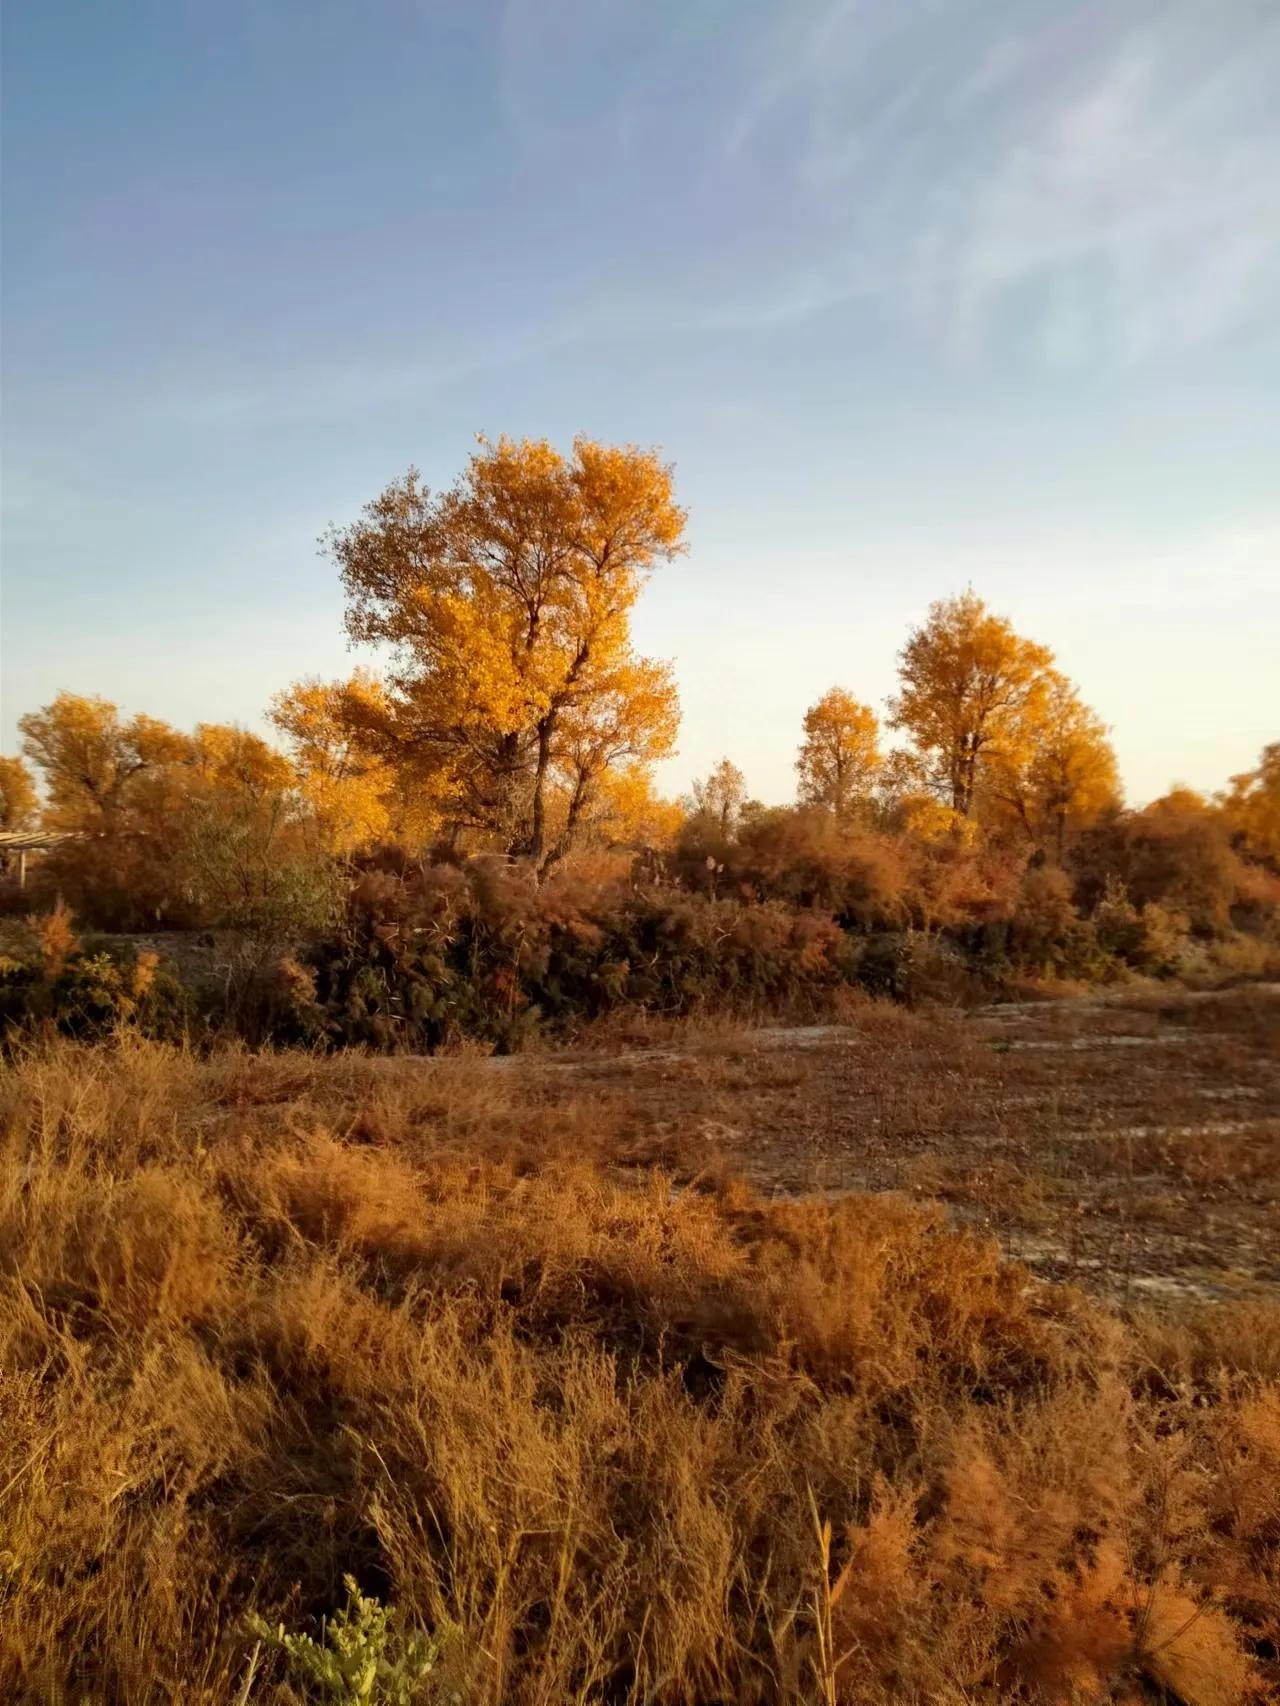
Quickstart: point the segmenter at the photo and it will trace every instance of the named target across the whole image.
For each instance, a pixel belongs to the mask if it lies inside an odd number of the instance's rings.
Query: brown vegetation
[[[504,1069],[512,1094],[551,1096],[567,1113],[586,1091],[599,1100],[607,1126],[674,1165],[695,1144],[701,1167],[740,1173],[767,1195],[878,1190],[944,1200],[961,1223],[989,1233],[1040,1276],[1076,1283],[1114,1303],[1275,1295],[1280,1289],[1280,987],[1252,984],[1230,991],[1195,993],[1166,988],[931,1014],[851,997],[843,1003],[844,1024],[753,1028],[726,1019],[664,1022],[620,1012],[587,1032],[588,1046],[575,1052],[535,1051]]]
[[[69,692],[19,719],[24,753],[41,772],[41,827],[63,836],[32,871],[30,891],[0,885],[0,907],[15,912],[66,902],[84,927],[117,931],[230,929],[329,961],[342,957],[373,873],[400,872],[408,888],[444,888],[475,862],[514,864],[528,888],[570,881],[556,896],[507,906],[500,934],[546,933],[548,912],[586,918],[613,956],[591,970],[599,986],[629,982],[648,948],[630,930],[635,891],[679,933],[690,913],[689,894],[746,908],[775,903],[799,913],[792,934],[837,929],[847,938],[831,963],[885,962],[877,986],[896,995],[918,992],[921,945],[866,938],[923,932],[925,956],[960,959],[973,981],[995,988],[1025,978],[1103,981],[1131,970],[1193,975],[1225,945],[1261,970],[1278,944],[1280,771],[1272,748],[1216,802],[1179,789],[1141,810],[1124,810],[1108,731],[1041,643],[1021,635],[972,591],[936,602],[903,647],[888,723],[904,744],[883,753],[877,714],[844,688],[831,687],[804,713],[796,806],[762,806],[728,757],[678,805],[655,796],[652,767],[674,749],[680,714],[670,667],[633,651],[630,617],[653,568],[682,552],[685,516],[675,501],[671,469],[654,452],[579,439],[566,456],[544,441],[483,440],[452,488],[431,495],[413,469],[324,542],[342,574],[351,638],[386,648],[384,678],[360,669],[346,682],[301,681],[274,697],[270,713],[288,754],[241,728],[202,723],[190,734]],[[0,761],[0,828],[33,816],[31,777],[20,759]],[[526,965],[500,961],[482,972],[519,984],[524,1009],[549,1005]],[[770,1000],[768,968],[747,996]],[[493,911],[473,893],[473,915]]]
[[[1127,1327],[1076,1291],[1040,1284],[979,1235],[948,1229],[938,1214],[883,1195],[765,1201],[743,1185],[702,1174],[707,1142],[687,1125],[664,1132],[625,1120],[609,1083],[466,1058],[420,1063],[220,1052],[206,1059],[131,1042],[91,1052],[62,1044],[26,1055],[0,1080],[0,1368],[0,1695],[21,1700],[143,1703],[284,1699],[276,1654],[253,1656],[246,1612],[310,1628],[343,1602],[345,1573],[417,1626],[449,1630],[437,1697],[465,1702],[1178,1700],[1197,1706],[1275,1699],[1280,1596],[1280,1315],[1262,1301]],[[869,1009],[863,1035],[927,1046],[919,1020]]]
[[[0,1379],[0,1698],[55,1706],[319,1706],[558,1706],[1066,1702],[1224,1706],[1280,1700],[1280,1305],[1276,1303],[1277,1031],[1263,979],[1280,968],[1280,771],[1273,746],[1215,802],[1182,790],[1126,811],[1106,728],[1052,658],[971,593],[937,603],[904,647],[887,753],[873,709],[834,687],[805,714],[796,806],[762,806],[728,757],[678,805],[654,794],[652,772],[678,733],[671,671],[634,651],[629,619],[651,570],[684,548],[670,470],[652,451],[501,439],[482,443],[454,487],[432,496],[412,470],[326,542],[343,575],[351,637],[387,647],[388,673],[288,687],[270,708],[288,751],[226,724],[182,730],[70,692],[19,719],[26,759],[0,759],[0,839],[22,855],[0,888]],[[1026,1009],[1010,998],[1107,984],[1138,998]],[[1185,989],[1253,981],[1252,993],[1198,1008]],[[810,1026],[781,1044],[742,1027],[784,1017]]]

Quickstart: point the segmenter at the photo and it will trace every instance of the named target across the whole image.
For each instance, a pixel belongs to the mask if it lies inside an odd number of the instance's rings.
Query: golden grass
[[[1197,1706],[1276,1699],[1280,1603],[1280,1309],[1261,1303],[1126,1326],[1075,1291],[1039,1284],[985,1242],[892,1195],[765,1203],[742,1184],[641,1167],[604,1089],[551,1095],[484,1062],[393,1063],[230,1052],[205,1060],[135,1045],[33,1052],[0,1080],[0,1699],[140,1705],[239,1701],[249,1655],[248,1610],[302,1625],[342,1603],[344,1573],[427,1628],[455,1624],[445,1684],[466,1706],[576,1702],[1182,1701]],[[290,1698],[266,1661],[249,1698]]]

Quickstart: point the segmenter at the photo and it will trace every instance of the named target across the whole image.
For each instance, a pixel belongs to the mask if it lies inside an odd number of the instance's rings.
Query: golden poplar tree
[[[389,835],[392,824],[395,777],[391,768],[360,733],[370,718],[385,715],[385,693],[370,672],[358,671],[348,681],[324,682],[314,679],[298,682],[272,699],[270,719],[287,737],[301,795],[310,810],[323,848],[336,855],[345,855]]]
[[[799,799],[802,804],[822,807],[842,818],[849,816],[858,803],[868,799],[882,764],[878,741],[878,721],[873,711],[842,689],[832,688],[806,710],[803,724],[804,738],[795,764],[799,777]]]
[[[633,764],[608,770],[601,777],[587,826],[593,839],[606,845],[619,845],[637,849],[657,850],[670,846],[680,829],[684,815],[679,803],[657,794],[650,772],[642,765]]]
[[[0,755],[0,830],[17,831],[27,828],[34,822],[37,814],[37,795],[33,777],[27,764],[19,757]]]
[[[603,769],[625,762],[649,763],[671,750],[678,716],[675,689],[663,667],[633,654],[630,613],[654,565],[680,551],[686,515],[674,502],[670,469],[652,452],[577,439],[568,457],[544,441],[501,439],[481,445],[452,489],[432,497],[414,469],[388,487],[353,525],[327,536],[348,596],[348,628],[354,640],[390,645],[393,655],[386,706],[368,717],[365,733],[433,799],[446,821],[477,832],[544,870],[570,846],[586,804],[567,812],[558,835],[548,811],[558,789],[587,800]]]
[[[1017,634],[1008,621],[991,613],[971,589],[958,597],[933,603],[926,623],[911,633],[900,657],[900,692],[890,702],[890,725],[908,732],[928,780],[955,812],[966,818],[973,812],[982,783],[996,765],[1018,771],[1029,761],[1050,692],[1053,656],[1049,649]]]
[[[1059,676],[1052,682],[1044,713],[1034,733],[1035,747],[1027,771],[1027,790],[1040,844],[1051,846],[1060,859],[1068,836],[1096,820],[1104,812],[1121,804],[1121,790],[1115,757],[1106,725],[1080,698],[1072,683]]]
[[[75,830],[107,827],[126,806],[132,782],[143,774],[186,759],[190,753],[189,739],[167,724],[143,714],[122,722],[117,706],[108,700],[62,692],[47,707],[19,718],[24,753],[42,772],[47,798],[46,819],[54,828]]]
[[[693,782],[690,800],[691,814],[701,818],[725,839],[731,837],[737,830],[747,798],[745,777],[740,769],[727,756],[717,764],[705,779]]]
[[[1075,686],[1055,669],[1048,673],[1045,694],[1023,731],[1024,739],[1007,751],[998,747],[991,753],[981,803],[985,821],[1013,820],[1035,846],[1062,857],[1068,836],[1095,821],[1104,811],[1121,803],[1118,772],[1106,725],[1081,699]]]
[[[1232,777],[1230,790],[1221,798],[1222,807],[1233,839],[1241,851],[1249,857],[1280,870],[1280,741],[1264,747],[1257,769]]]

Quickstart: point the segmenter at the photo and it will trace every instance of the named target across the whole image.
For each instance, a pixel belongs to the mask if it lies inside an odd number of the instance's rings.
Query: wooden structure
[[[0,831],[0,869],[6,872],[16,865],[19,888],[25,888],[29,855],[33,853],[39,854],[49,851],[66,840],[76,838],[75,832],[62,832],[39,830],[25,831]]]

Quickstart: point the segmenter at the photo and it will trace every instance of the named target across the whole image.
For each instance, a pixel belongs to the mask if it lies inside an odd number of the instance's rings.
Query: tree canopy
[[[28,766],[20,757],[0,756],[0,831],[19,831],[28,827],[35,821],[38,802],[34,779]]]
[[[321,843],[331,854],[344,855],[385,837],[392,828],[395,775],[390,765],[379,756],[360,732],[370,717],[385,715],[386,696],[379,682],[367,671],[357,671],[348,681],[324,682],[314,679],[301,681],[276,695],[270,706],[271,720],[287,739],[301,795],[311,809]]]
[[[984,777],[997,764],[1008,771],[1020,771],[1031,758],[1036,728],[1046,712],[1053,658],[1049,649],[1019,635],[1006,619],[994,615],[971,589],[958,597],[933,603],[926,623],[912,632],[900,656],[900,692],[890,702],[890,725],[908,733],[931,781],[957,813],[967,817],[973,812]]]
[[[1100,905],[1113,878],[1139,907],[1177,892],[1179,913],[1214,925],[1234,907],[1264,907],[1280,872],[1280,742],[1212,802],[1176,793],[1141,812],[1124,812],[1109,731],[1044,645],[1021,634],[972,590],[936,602],[907,638],[885,724],[901,738],[883,749],[877,712],[842,687],[830,687],[804,711],[794,808],[749,801],[742,771],[727,755],[678,804],[657,794],[655,765],[674,750],[680,714],[670,665],[637,652],[630,629],[637,601],[654,568],[684,550],[685,514],[675,501],[671,470],[654,451],[578,438],[565,454],[546,441],[502,439],[480,442],[455,483],[433,494],[412,467],[323,543],[342,573],[349,637],[380,649],[379,671],[360,667],[346,680],[301,679],[275,696],[268,711],[284,750],[245,728],[207,722],[186,733],[148,715],[125,716],[112,701],[65,692],[20,719],[23,757],[0,759],[0,827],[72,831],[39,861],[49,883],[100,919],[206,925],[215,919],[268,931],[325,915],[355,870],[393,871],[498,853],[523,864],[535,887],[570,854],[576,874],[647,875],[824,905],[877,920],[989,915],[1014,875],[1055,863],[1058,888],[1084,905]]]
[[[121,808],[130,780],[147,770],[185,758],[191,750],[188,739],[167,724],[142,713],[123,723],[116,705],[105,699],[61,692],[47,707],[19,718],[24,754],[42,770],[46,794],[46,820],[50,827],[79,829],[106,819]]]
[[[805,711],[803,726],[804,738],[795,764],[799,777],[799,797],[801,804],[825,807],[841,818],[847,817],[858,803],[867,801],[882,765],[878,742],[880,728],[874,712],[843,689],[832,688]]]
[[[693,783],[689,802],[692,812],[701,817],[723,837],[730,837],[737,828],[746,800],[746,784],[742,771],[727,757],[719,761],[706,778]]]
[[[1249,856],[1280,871],[1280,741],[1264,746],[1257,768],[1233,777],[1229,791],[1222,796],[1222,805],[1236,844]]]
[[[1116,762],[1105,725],[1082,701],[1074,685],[1056,670],[1049,672],[1044,695],[1010,756],[998,749],[992,757],[988,787],[996,818],[1005,810],[1036,845],[1062,857],[1069,832],[1076,831],[1119,803],[1120,793]]]
[[[630,640],[630,612],[654,565],[681,551],[685,516],[673,498],[671,471],[654,452],[577,439],[568,458],[544,441],[503,439],[480,446],[454,487],[432,497],[414,469],[388,487],[351,527],[331,530],[326,544],[342,570],[352,638],[391,646],[393,661],[384,705],[367,709],[364,738],[418,777],[454,828],[475,830],[543,870],[567,849],[608,767],[625,762],[647,765],[671,750],[678,725],[677,693],[666,666],[635,655]],[[555,789],[568,789],[570,803],[554,836],[548,812]]]

